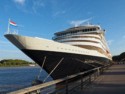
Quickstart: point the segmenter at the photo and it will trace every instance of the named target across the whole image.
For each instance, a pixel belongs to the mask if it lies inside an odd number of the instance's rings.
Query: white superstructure
[[[89,53],[93,53],[94,51],[97,52],[93,55],[96,55],[98,52],[98,55],[107,57],[107,58],[111,59],[111,55],[109,49],[107,45],[107,43],[105,39],[105,30],[102,30],[100,26],[98,25],[87,25],[85,26],[80,26],[71,28],[64,31],[55,33],[55,37],[54,35],[53,40],[66,44],[73,45],[71,46],[76,46],[83,49],[87,49],[85,50]]]

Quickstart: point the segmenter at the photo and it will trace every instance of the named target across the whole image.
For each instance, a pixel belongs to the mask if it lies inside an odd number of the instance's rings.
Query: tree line
[[[125,61],[125,52],[121,53],[120,55],[114,56],[112,57],[113,61],[119,62],[120,61]]]
[[[28,66],[29,64],[33,64],[33,62],[29,62],[24,60],[14,59],[16,60],[10,59],[5,59],[0,61],[0,66]]]

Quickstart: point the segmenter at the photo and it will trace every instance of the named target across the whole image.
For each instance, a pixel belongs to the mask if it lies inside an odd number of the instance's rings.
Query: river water
[[[40,69],[40,67],[8,67],[4,68],[0,68],[0,94],[5,93],[16,90],[26,87],[31,86],[32,81],[35,80],[39,73]],[[45,71],[42,71],[40,77],[41,80],[44,80],[46,78],[47,74]],[[49,78],[48,78],[47,82],[48,81],[53,79]]]

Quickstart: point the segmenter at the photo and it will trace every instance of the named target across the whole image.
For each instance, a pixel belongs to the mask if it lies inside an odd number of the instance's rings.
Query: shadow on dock
[[[76,91],[70,94],[125,94],[125,64],[123,65],[114,65],[112,66],[107,70],[100,76],[90,85],[82,90],[77,88],[78,89],[74,90]]]
[[[106,72],[102,75],[106,75],[104,76],[109,75],[125,75],[125,72]]]

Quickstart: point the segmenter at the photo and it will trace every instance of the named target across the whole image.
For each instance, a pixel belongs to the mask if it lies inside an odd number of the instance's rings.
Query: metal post
[[[11,33],[10,32],[10,17],[8,23],[8,27],[7,34]]]
[[[83,88],[83,75],[81,75],[81,91]]]
[[[96,76],[97,72],[95,70],[94,75],[94,81],[96,79],[97,75]]]
[[[99,68],[97,69],[98,77],[100,75],[100,71]]]
[[[66,79],[66,94],[68,94],[68,79]],[[68,77],[68,76],[67,75],[67,77]]]
[[[104,69],[102,66],[101,70],[101,74],[103,74],[103,70],[104,72],[103,68]]]
[[[36,94],[41,94],[39,89],[38,91],[37,89]]]
[[[89,75],[89,83],[91,83],[91,75]]]

